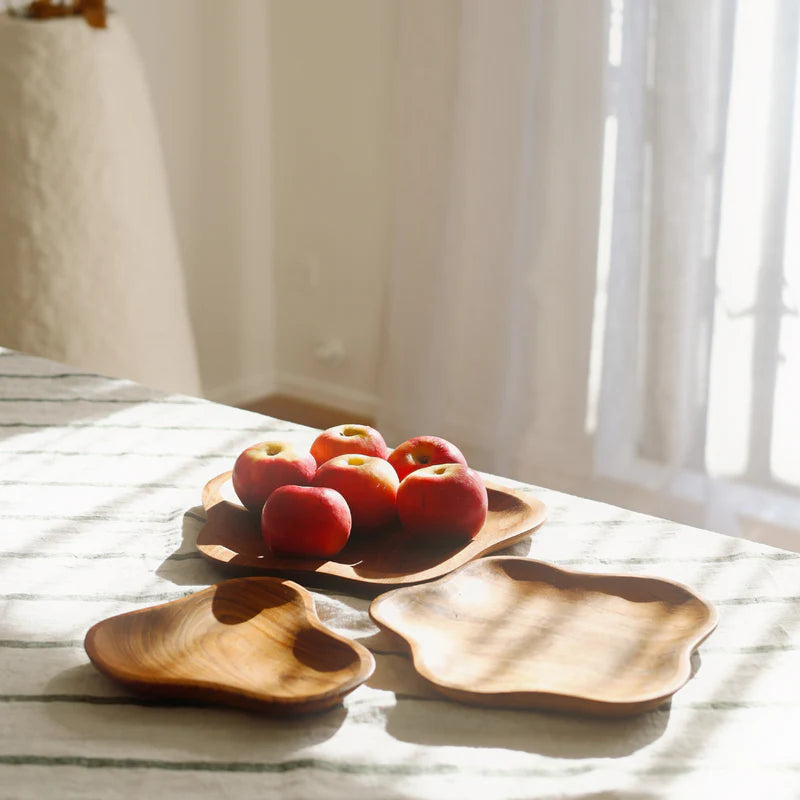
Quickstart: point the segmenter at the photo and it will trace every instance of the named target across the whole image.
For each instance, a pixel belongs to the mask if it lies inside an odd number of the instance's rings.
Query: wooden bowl
[[[373,600],[369,614],[378,625],[394,634],[411,654],[416,671],[441,693],[462,702],[486,706],[545,708],[607,716],[631,715],[657,707],[687,682],[691,674],[690,654],[717,626],[717,613],[712,606],[681,585],[657,578],[572,572],[535,560],[510,557],[492,557],[476,561],[441,579],[419,586],[397,589]]]
[[[369,678],[374,669],[374,658],[366,648],[331,631],[318,620],[310,594],[296,583],[269,577],[232,579],[177,600],[113,617],[94,624],[85,637],[85,649],[94,665],[107,676],[138,692],[176,699],[233,706],[279,714],[296,714],[324,709],[340,702],[345,695]]]
[[[202,555],[220,567],[235,574],[266,574],[292,578],[305,584],[345,587],[353,591],[372,595],[393,587],[415,584],[440,577],[476,558],[506,547],[528,536],[544,523],[547,514],[545,505],[527,492],[507,489],[486,479],[489,501],[487,521],[473,541],[432,547],[410,542],[398,524],[366,536],[352,537],[345,548],[331,560],[278,556],[270,552],[261,536],[259,518],[239,504],[230,481],[230,471],[211,480],[204,488],[203,500],[207,521],[198,534],[196,546]]]

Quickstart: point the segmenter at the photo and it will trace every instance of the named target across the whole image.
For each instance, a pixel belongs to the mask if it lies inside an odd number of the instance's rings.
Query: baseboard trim
[[[240,380],[210,388],[203,391],[203,396],[212,401],[228,405],[239,406],[255,399],[273,394],[276,390],[276,382],[273,374],[250,375]]]
[[[283,373],[278,375],[275,382],[274,389],[277,393],[290,395],[307,402],[319,405],[346,409],[353,412],[374,417],[378,407],[378,400],[375,395],[301,375]]]

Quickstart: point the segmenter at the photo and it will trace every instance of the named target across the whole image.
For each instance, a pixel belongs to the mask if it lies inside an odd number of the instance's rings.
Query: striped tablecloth
[[[134,383],[104,378],[0,348],[0,798],[255,797],[306,798],[587,798],[800,797],[800,556],[543,489],[531,489],[550,507],[549,523],[514,551],[574,569],[654,575],[683,582],[714,602],[720,613],[720,626],[699,649],[699,669],[687,685],[660,709],[630,719],[603,720],[532,711],[493,711],[460,705],[436,696],[418,680],[406,657],[384,653],[380,636],[366,614],[368,601],[335,592],[313,592],[320,618],[333,628],[376,649],[376,673],[338,708],[312,716],[280,720],[236,710],[156,704],[134,697],[94,670],[83,649],[83,636],[94,621],[184,595],[225,578],[195,552],[195,536],[204,522],[199,492],[207,480],[228,468],[244,445],[276,435],[310,445],[314,430],[192,398],[161,394]]]

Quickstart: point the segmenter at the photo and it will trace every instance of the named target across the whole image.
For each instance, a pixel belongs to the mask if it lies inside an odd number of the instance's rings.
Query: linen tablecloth
[[[83,638],[90,625],[111,615],[183,596],[227,577],[199,556],[194,541],[204,519],[199,494],[206,481],[228,468],[244,446],[274,436],[310,445],[315,430],[184,396],[163,394],[131,382],[107,378],[0,349],[0,798],[254,797],[309,798],[683,798],[717,796],[800,797],[800,556],[540,488],[529,489],[549,507],[549,522],[512,551],[573,569],[654,575],[686,584],[716,604],[720,627],[699,647],[694,677],[659,709],[633,718],[608,720],[534,711],[497,711],[457,704],[433,693],[417,678],[407,657],[391,654],[367,614],[368,601],[337,591],[312,591],[320,618],[335,630],[367,644],[376,652],[376,673],[332,711],[286,719],[221,708],[161,704],[136,697],[97,672],[84,653]]]

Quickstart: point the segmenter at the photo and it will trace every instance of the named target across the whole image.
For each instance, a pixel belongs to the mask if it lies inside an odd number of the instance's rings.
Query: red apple
[[[261,531],[265,542],[273,553],[282,555],[329,558],[339,552],[347,543],[351,529],[351,514],[344,497],[338,492],[330,488],[290,485],[286,485],[275,489],[264,505],[261,516]]]
[[[312,444],[310,450],[315,459],[318,466],[336,456],[346,454],[359,454],[386,459],[389,451],[384,439],[380,432],[370,426],[357,424],[347,424],[330,428],[319,434]]]
[[[260,513],[264,504],[273,491],[279,487],[287,484],[308,485],[316,472],[316,463],[312,455],[291,443],[276,441],[266,441],[248,447],[239,455],[234,464],[232,478],[234,490],[244,506],[253,512]]]
[[[488,507],[488,495],[485,485],[477,472],[462,464],[455,463],[435,465],[418,469],[411,473],[400,483],[397,496],[397,513],[403,528],[412,536],[430,540],[455,538],[471,540],[476,536],[485,523]]]
[[[467,461],[461,452],[455,445],[444,439],[436,436],[416,436],[404,442],[394,449],[388,457],[389,462],[394,468],[401,482],[411,472],[426,466],[449,463],[456,463],[467,465]]]
[[[399,483],[396,473],[389,463],[381,458],[356,454],[345,454],[331,458],[320,466],[312,482],[312,486],[322,486],[337,490],[343,495],[350,509],[352,517],[353,529],[374,529],[388,524],[396,518],[396,497]]]

